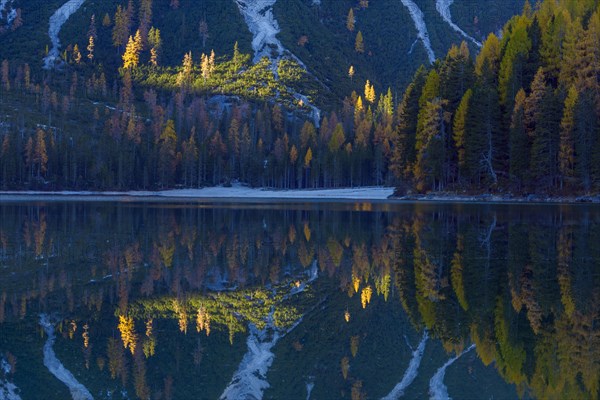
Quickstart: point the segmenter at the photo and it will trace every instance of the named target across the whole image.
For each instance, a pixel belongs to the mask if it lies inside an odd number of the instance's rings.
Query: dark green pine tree
[[[499,174],[507,172],[508,146],[508,134],[502,128],[502,123],[498,91],[499,41],[492,33],[486,41],[476,61],[476,68],[477,80],[473,91],[473,95],[467,116],[464,139],[465,161],[471,174],[467,177],[472,185],[490,187],[498,184]]]
[[[529,138],[525,129],[525,104],[526,96],[525,91],[522,89],[517,92],[510,126],[509,149],[509,177],[511,185],[515,188],[520,191],[522,188],[527,176],[530,148]]]
[[[560,189],[567,188],[575,188],[575,113],[579,95],[575,87],[571,85],[564,105],[563,114],[561,122],[560,133],[559,163],[560,181]]]
[[[597,101],[598,97],[594,90],[590,88],[585,88],[578,96],[574,110],[574,125],[575,157],[575,170],[578,180],[585,191],[590,191],[592,183],[592,178],[591,174],[594,163],[592,159],[594,155],[593,151],[596,147],[599,132],[598,117],[596,113]]]
[[[440,67],[440,95],[444,102],[444,111],[449,116],[453,116],[457,110],[466,91],[472,87],[474,82],[474,66],[469,54],[468,45],[463,41],[460,47],[453,46],[448,52]],[[458,178],[459,162],[459,158],[455,144],[454,135],[452,131],[453,125],[449,124],[447,134],[445,135],[444,152],[445,156],[444,165],[445,182],[452,182]]]
[[[438,98],[435,98],[424,105],[421,109],[419,117],[419,129],[417,133],[417,158],[414,169],[414,176],[416,188],[419,192],[424,192],[428,190],[443,190],[445,182],[443,169],[445,157],[444,150],[444,145],[446,134],[446,123],[444,116],[443,101]]]
[[[539,68],[531,87],[531,92],[525,103],[525,117],[528,133],[532,139],[530,170],[533,188],[541,190],[550,190],[557,181],[558,175],[558,160],[560,109],[560,105],[552,88],[547,85],[543,68]]]
[[[532,47],[532,43],[528,35],[528,29],[531,21],[526,16],[516,16],[511,21],[512,30],[508,36],[503,39],[506,43],[500,65],[499,76],[499,87],[500,103],[503,109],[504,121],[506,127],[510,124],[510,118],[514,105],[514,100],[517,93],[521,88],[526,87],[525,78],[528,58]]]
[[[453,135],[454,145],[456,149],[458,162],[458,180],[461,181],[463,176],[469,177],[473,175],[471,166],[467,161],[466,156],[467,156],[465,148],[467,133],[472,127],[467,124],[473,120],[469,118],[469,116],[471,101],[473,94],[473,90],[469,89],[465,93],[459,104],[454,117],[453,124]]]
[[[415,151],[417,124],[419,111],[419,99],[421,95],[427,74],[426,70],[422,65],[415,74],[412,81],[407,88],[404,94],[401,102],[397,109],[396,116],[396,131],[393,137],[393,150],[390,168],[397,180],[403,182],[410,180],[412,176],[412,168],[416,159],[416,149]]]

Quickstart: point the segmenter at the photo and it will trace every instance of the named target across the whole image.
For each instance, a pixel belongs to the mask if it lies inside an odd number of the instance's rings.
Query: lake
[[[287,399],[474,398],[598,398],[600,377],[600,207],[591,205],[522,205],[355,202],[216,203],[184,200],[153,202],[84,202],[70,201],[0,203],[0,399],[193,399],[244,398]]]

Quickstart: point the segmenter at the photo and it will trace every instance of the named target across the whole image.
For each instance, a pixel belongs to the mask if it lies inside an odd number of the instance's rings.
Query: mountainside
[[[489,32],[497,32],[509,18],[521,10],[524,0],[505,0],[500,4],[493,0],[397,0],[375,1],[340,0],[332,1],[294,0],[180,0],[176,1],[151,1],[151,14],[146,31],[152,26],[160,30],[164,44],[160,58],[163,65],[180,65],[185,53],[191,51],[195,58],[214,49],[217,56],[232,56],[234,42],[238,42],[240,51],[253,54],[253,38],[266,35],[266,48],[259,54],[270,55],[268,50],[274,46],[271,40],[279,41],[281,54],[293,54],[319,82],[319,102],[331,108],[332,102],[360,88],[365,79],[370,79],[378,91],[391,87],[394,92],[402,91],[419,65],[429,63],[430,55],[441,58],[451,45],[466,39],[474,52]],[[51,27],[60,41],[59,56],[67,60],[75,43],[84,54],[88,41],[91,17],[95,16],[97,35],[95,43],[95,59],[110,77],[121,64],[122,47],[114,48],[113,33],[117,6],[127,9],[127,1],[61,0],[3,0],[0,7],[4,9],[1,20],[0,58],[16,62],[27,62],[33,70],[42,67],[42,59],[54,46],[48,32],[52,15],[60,8],[73,12],[58,29]],[[135,11],[129,24],[129,34],[133,35],[143,19],[138,8],[144,1],[133,1]],[[364,52],[355,52],[355,43],[359,31],[364,38]],[[420,40],[416,25],[422,22],[428,39]],[[352,32],[347,27],[349,9],[353,9],[354,20]],[[422,13],[422,18],[414,22],[411,10]],[[348,79],[348,70],[352,64],[356,73],[353,79]],[[253,33],[247,21],[258,20]],[[256,14],[248,18],[244,15],[245,9]],[[455,26],[444,20],[444,16],[451,17]],[[19,21],[14,21],[18,9]],[[263,12],[272,18],[262,18]]]
[[[248,185],[293,188],[393,185],[407,191],[448,191],[570,194],[593,193],[600,187],[598,124],[598,6],[598,0],[529,2],[483,0],[479,2],[442,0],[357,1],[259,0],[188,0],[70,1],[6,0],[1,2],[0,81],[0,186],[5,189],[154,189],[209,186],[239,181]]]

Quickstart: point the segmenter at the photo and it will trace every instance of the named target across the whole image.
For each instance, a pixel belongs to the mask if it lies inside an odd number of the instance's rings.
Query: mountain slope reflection
[[[476,346],[445,369],[447,392],[451,398],[527,397],[595,398],[599,395],[600,358],[600,209],[596,206],[560,206],[397,204],[286,204],[271,208],[261,205],[134,204],[60,203],[0,204],[0,356],[15,366],[0,374],[0,381],[19,387],[21,398],[69,398],[69,391],[43,365],[44,333],[38,325],[39,314],[58,315],[53,349],[64,367],[96,398],[220,398],[246,365],[253,364],[262,382],[254,397],[268,398],[320,398],[380,398],[387,396],[426,397],[440,365]],[[244,358],[264,344],[258,363]]]

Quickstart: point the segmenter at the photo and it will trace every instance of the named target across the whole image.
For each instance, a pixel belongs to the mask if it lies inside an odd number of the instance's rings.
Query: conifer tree
[[[575,175],[575,112],[579,94],[573,85],[571,86],[566,99],[561,122],[560,131],[559,167],[560,175],[560,189],[564,186],[570,186],[574,185]]]
[[[443,137],[445,129],[445,123],[443,113],[442,101],[438,98],[434,98],[432,101],[427,101],[420,114],[420,128],[418,132],[417,147],[417,157],[414,169],[414,173],[416,189],[420,192],[424,192],[428,190],[439,190],[443,189],[443,184],[442,180],[443,176],[444,146],[444,141]]]
[[[453,123],[453,138],[457,151],[459,173],[463,173],[469,170],[471,166],[467,164],[465,149],[465,142],[467,135],[468,114],[471,100],[473,93],[472,89],[469,89],[464,95],[456,111]]]
[[[89,36],[89,40],[87,48],[88,53],[87,58],[92,62],[94,58],[94,51],[95,45],[94,40],[94,36]]]
[[[73,48],[73,60],[76,64],[80,64],[82,58],[81,53],[79,49],[78,44],[75,44]]]
[[[125,69],[136,68],[139,64],[139,56],[142,49],[141,36],[140,32],[138,29],[135,36],[135,40],[131,35],[129,38],[126,48],[125,52],[122,57],[123,61],[123,68]]]
[[[510,160],[509,169],[509,175],[510,181],[519,191],[526,182],[530,151],[529,139],[525,127],[525,107],[526,95],[524,90],[520,89],[517,93],[511,119],[509,142],[509,156]]]
[[[158,28],[151,27],[148,34],[148,43],[150,47],[150,65],[157,66],[159,62],[159,59],[162,47],[162,41],[160,31]]]
[[[396,179],[402,179],[407,180],[411,177],[413,163],[416,161],[416,137],[419,109],[419,102],[425,81],[426,73],[425,67],[421,66],[416,72],[411,82],[404,93],[402,100],[397,110],[397,131],[392,141],[394,146],[391,164],[391,169]]]
[[[112,36],[113,46],[114,46],[120,49],[126,44],[129,33],[128,19],[126,11],[122,9],[121,5],[118,5],[114,18],[114,26],[112,32]]]
[[[359,53],[364,53],[365,49],[364,45],[364,41],[363,36],[361,31],[359,31],[356,36],[355,43],[355,51]]]
[[[107,12],[103,18],[102,23],[102,25],[105,27],[109,27],[111,24],[112,23],[110,17],[108,13]]]
[[[510,114],[514,107],[514,99],[518,90],[528,84],[525,80],[526,64],[532,45],[531,41],[528,36],[529,19],[523,16],[519,16],[514,23],[512,30],[506,44],[500,65],[499,72],[499,89],[500,103],[504,110],[505,120],[510,122]]]
[[[346,20],[346,26],[347,30],[351,32],[354,31],[355,24],[355,20],[353,8],[350,8]]]
[[[537,188],[544,190],[549,188],[554,184],[557,177],[557,162],[559,142],[559,123],[560,115],[556,99],[552,89],[546,83],[544,71],[540,67],[531,86],[531,92],[525,103],[525,117],[528,134],[532,137],[531,158],[530,165],[531,177]]]
[[[375,92],[373,85],[371,84],[369,80],[367,80],[365,84],[364,92],[365,100],[372,104],[375,102],[376,95]]]

